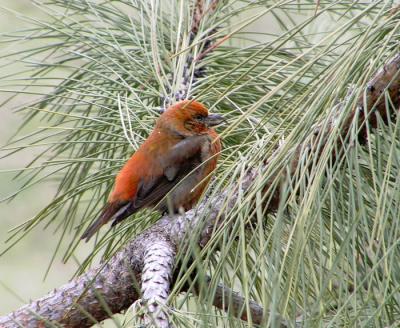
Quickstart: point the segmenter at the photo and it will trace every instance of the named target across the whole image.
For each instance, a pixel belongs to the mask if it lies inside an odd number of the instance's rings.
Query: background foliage
[[[240,197],[236,207],[229,214],[232,229],[221,230],[201,252],[194,244],[180,257],[183,263],[193,254],[196,260],[187,268],[184,264],[172,295],[173,319],[183,326],[219,325],[240,326],[245,324],[213,309],[209,303],[214,288],[203,290],[199,298],[179,295],[179,286],[189,279],[189,273],[198,270],[198,279],[211,272],[214,284],[222,282],[261,304],[271,313],[268,324],[273,325],[281,315],[289,325],[314,326],[395,326],[399,319],[398,286],[400,194],[399,189],[399,123],[395,115],[388,124],[379,123],[376,131],[360,144],[356,128],[348,132],[345,149],[334,158],[336,141],[345,117],[365,90],[366,82],[385,61],[398,51],[400,17],[391,1],[320,1],[318,6],[312,1],[220,1],[214,14],[205,15],[194,42],[190,47],[191,10],[186,1],[50,1],[39,6],[41,18],[29,17],[29,29],[2,36],[2,43],[7,46],[2,58],[18,65],[18,69],[2,74],[0,90],[19,99],[30,96],[18,110],[26,116],[25,126],[39,120],[41,127],[29,133],[22,129],[4,148],[5,155],[23,151],[36,153],[36,158],[17,174],[24,183],[6,201],[34,186],[50,180],[57,185],[57,192],[44,208],[12,230],[5,251],[35,229],[49,228],[58,239],[52,262],[81,260],[79,237],[106,200],[116,172],[152,129],[159,108],[169,103],[184,85],[189,94],[227,117],[230,125],[221,132],[225,149],[209,196],[240,183],[244,167],[257,165],[270,157],[277,145],[283,145],[266,170],[261,172],[252,191]],[[79,272],[91,264],[96,253],[106,259],[122,245],[157,219],[155,214],[146,211],[112,230],[103,229],[93,246],[93,251],[82,263]],[[314,124],[328,117],[336,120],[336,127],[318,159],[310,153],[318,144],[305,150],[295,176],[289,181],[279,181],[279,173],[287,169],[291,162],[292,150],[312,133]],[[261,208],[261,187],[272,177],[276,177],[274,187],[282,189],[278,213],[264,214]],[[200,61],[205,40],[227,38]],[[20,51],[12,46],[22,42],[27,46]],[[252,216],[259,224],[247,227]],[[204,77],[197,78],[198,71],[203,69]]]

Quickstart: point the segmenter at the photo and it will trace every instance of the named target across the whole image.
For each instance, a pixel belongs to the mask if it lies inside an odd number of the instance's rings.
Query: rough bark
[[[175,249],[169,240],[158,240],[153,244],[149,245],[144,254],[144,262],[141,280],[142,282],[142,287],[141,291],[143,304],[147,307],[146,316],[144,322],[146,326],[151,324],[160,328],[170,328],[168,313],[164,310],[167,305],[167,301],[169,294],[175,256]]]

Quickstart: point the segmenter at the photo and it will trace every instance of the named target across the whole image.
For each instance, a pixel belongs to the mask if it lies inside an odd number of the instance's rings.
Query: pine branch
[[[70,327],[87,327],[110,316],[126,309],[139,298],[138,288],[134,288],[132,281],[140,282],[144,264],[145,250],[157,241],[162,240],[169,240],[177,250],[185,241],[186,235],[198,227],[200,218],[207,212],[207,221],[203,228],[199,245],[205,245],[210,238],[216,224],[222,224],[224,219],[220,212],[222,207],[225,203],[228,191],[224,191],[210,204],[204,200],[197,208],[176,217],[164,216],[153,226],[138,236],[110,260],[106,265],[97,267],[41,298],[0,319],[0,326],[5,327],[37,327],[42,322],[50,322]],[[400,53],[385,65],[373,78],[368,84],[364,103],[364,94],[359,98],[358,104],[345,119],[345,123],[339,143],[344,148],[347,134],[355,124],[361,127],[359,131],[359,139],[364,142],[368,136],[369,127],[376,127],[378,114],[386,121],[388,114],[384,94],[387,93],[396,107],[400,104],[398,93],[400,86]],[[335,123],[331,118],[328,123],[321,123],[316,131],[306,142],[301,144],[294,149],[295,160],[300,157],[300,153],[311,141],[322,140],[329,134]],[[245,320],[250,314],[254,323],[261,323],[262,318],[260,306],[254,305],[251,314],[231,312]],[[249,189],[256,178],[257,173],[254,169],[248,171],[241,187],[243,192]],[[220,287],[213,304],[226,310],[226,306],[220,300],[220,295],[225,294],[226,289]],[[240,192],[230,193],[229,203],[226,207],[226,211],[233,207],[237,196]],[[279,198],[279,194],[275,193],[269,206],[269,210],[275,208]],[[237,297],[239,304],[236,308],[240,308],[241,297]],[[296,165],[294,160],[292,167],[294,172]],[[103,303],[108,304],[108,308],[104,307]]]
[[[289,170],[283,173],[280,181],[285,181],[295,175],[301,163],[301,158],[306,158],[305,153],[314,159],[315,166],[328,144],[328,139],[332,134],[337,126],[341,128],[334,143],[329,142],[335,146],[329,149],[332,160],[338,159],[341,152],[345,147],[350,147],[354,144],[355,140],[350,139],[349,132],[354,128],[357,132],[358,141],[362,144],[366,143],[370,135],[378,125],[380,119],[386,124],[390,116],[396,114],[396,112],[390,112],[390,108],[386,105],[386,99],[385,95],[390,98],[394,107],[400,106],[400,97],[399,93],[400,83],[400,54],[397,54],[382,67],[367,84],[365,91],[358,98],[356,104],[350,112],[345,116],[342,115],[343,103],[339,103],[332,109],[327,117],[315,125],[313,132],[301,143],[289,150],[289,155],[285,157],[290,159],[290,165]],[[263,198],[268,200],[265,206],[267,211],[272,211],[278,208],[280,200],[280,192],[279,188],[275,188],[272,193],[268,192],[271,188],[272,183],[277,179],[270,179],[264,188],[266,194]],[[281,145],[265,164],[267,167],[280,152],[284,145]],[[307,169],[312,169],[309,165]]]

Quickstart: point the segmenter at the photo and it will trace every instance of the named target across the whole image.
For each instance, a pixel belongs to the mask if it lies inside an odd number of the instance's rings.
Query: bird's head
[[[169,107],[159,118],[157,124],[158,127],[166,128],[183,136],[190,136],[208,133],[209,129],[224,122],[225,120],[221,115],[215,114],[210,114],[204,105],[196,101],[185,100],[177,103]]]

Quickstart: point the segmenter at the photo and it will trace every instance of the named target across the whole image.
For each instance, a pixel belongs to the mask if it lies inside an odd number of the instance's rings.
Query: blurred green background
[[[54,233],[53,228],[44,230],[40,228],[36,229],[14,247],[0,257],[0,315],[5,314],[31,300],[43,296],[50,290],[70,280],[78,265],[72,261],[66,264],[61,263],[60,258],[56,258],[45,280],[44,278],[48,267],[59,238]],[[30,188],[12,201],[0,203],[0,252],[4,251],[9,245],[6,241],[11,228],[20,224],[34,215],[44,206],[55,190],[55,185],[47,183]],[[2,34],[29,26],[15,11],[24,15],[37,17],[41,16],[40,10],[29,0],[0,0],[0,30]],[[23,180],[14,179],[16,173],[9,171],[22,167],[32,159],[34,155],[32,150],[0,159],[0,198],[4,198],[17,190],[23,184]],[[17,113],[13,109],[22,101],[28,101],[29,97],[23,97],[1,106],[0,119],[0,147],[4,146],[13,135],[22,122],[22,115]],[[15,69],[21,68],[22,64],[11,63],[2,56],[8,52],[24,48],[24,41],[9,47],[10,46],[0,48],[0,73],[2,78]],[[4,90],[0,90],[0,104],[11,95]],[[24,133],[34,130],[43,123],[38,122],[36,126],[32,125],[25,127]],[[90,252],[90,246],[82,246],[82,252]],[[2,151],[0,155],[2,156],[6,153]],[[37,153],[41,149],[36,149]]]

